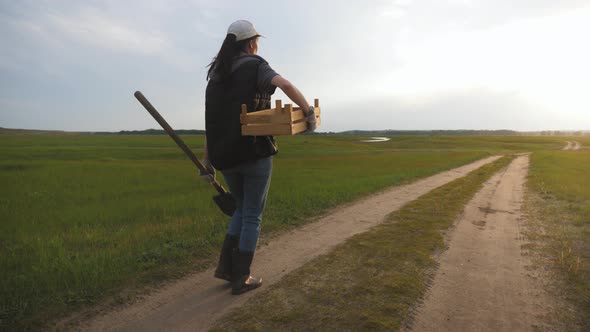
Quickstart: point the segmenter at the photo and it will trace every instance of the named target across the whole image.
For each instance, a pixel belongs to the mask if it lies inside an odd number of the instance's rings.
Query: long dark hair
[[[207,74],[207,81],[211,78],[214,72],[222,80],[226,79],[231,73],[232,65],[234,58],[238,56],[240,52],[246,49],[246,45],[252,40],[257,38],[260,36],[256,36],[240,41],[236,41],[236,36],[233,34],[227,34],[217,55],[208,66],[209,68]]]

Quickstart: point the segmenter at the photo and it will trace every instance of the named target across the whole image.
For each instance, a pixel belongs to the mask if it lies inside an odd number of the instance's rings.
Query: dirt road
[[[317,221],[278,238],[258,250],[253,265],[253,271],[264,278],[264,287],[275,283],[286,274],[315,257],[327,252],[337,244],[358,233],[363,232],[383,221],[386,215],[435,188],[439,187],[499,158],[489,157],[464,166],[423,179],[407,185],[395,187],[350,205],[338,208]],[[213,322],[234,307],[243,303],[257,291],[238,296],[231,296],[226,282],[213,278],[213,269],[201,273],[191,275],[148,296],[138,303],[122,308],[117,309],[79,324],[73,328],[88,331],[198,331],[207,330]]]
[[[432,286],[416,316],[412,327],[412,331],[530,331],[540,324],[540,318],[548,309],[549,302],[542,291],[537,288],[533,279],[528,274],[527,268],[531,263],[521,247],[525,243],[520,230],[522,220],[521,207],[526,176],[528,171],[529,159],[527,154],[515,159],[506,170],[493,176],[468,204],[465,208],[463,216],[450,236],[449,249],[439,258],[440,266],[434,278]]]

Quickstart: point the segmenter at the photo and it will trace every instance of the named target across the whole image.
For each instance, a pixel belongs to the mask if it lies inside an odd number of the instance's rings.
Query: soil
[[[581,144],[579,142],[575,141],[574,143],[573,141],[574,145],[572,149],[573,150],[579,150],[581,148]]]
[[[353,235],[363,232],[382,222],[387,215],[409,202],[438,187],[463,176],[476,169],[499,158],[498,156],[488,158],[405,185],[394,187],[380,193],[346,206],[336,208],[316,221],[286,234],[279,236],[257,250],[252,269],[254,275],[263,277],[263,287],[267,287],[281,279],[286,274],[317,256],[326,253],[335,246]],[[239,296],[231,296],[228,282],[213,278],[213,268],[201,273],[196,273],[162,288],[146,296],[142,300],[132,304],[115,308],[85,321],[72,323],[67,321],[63,322],[56,328],[90,331],[160,331],[164,330],[185,331],[198,331],[207,330],[219,318],[233,308],[242,304],[250,297],[256,295],[256,290]]]
[[[410,329],[414,331],[530,331],[551,329],[543,324],[544,318],[551,311],[552,302],[544,291],[532,267],[532,263],[524,248],[526,243],[521,232],[524,219],[521,209],[524,189],[529,163],[529,155],[521,155],[510,164],[507,169],[493,176],[466,206],[462,216],[449,236],[448,249],[439,258],[440,265],[434,277],[432,285],[421,307],[418,308]]]
[[[561,150],[578,150],[581,148],[581,144],[579,142],[575,141],[567,141],[567,143],[565,147]]]

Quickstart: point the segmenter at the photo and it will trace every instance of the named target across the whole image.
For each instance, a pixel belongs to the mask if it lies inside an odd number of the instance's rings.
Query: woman
[[[264,208],[269,187],[272,170],[272,156],[278,152],[273,136],[241,136],[240,114],[242,104],[246,104],[249,112],[270,108],[270,99],[277,86],[303,110],[313,110],[298,89],[287,80],[276,73],[263,58],[257,56],[259,35],[252,23],[240,19],[229,26],[226,37],[218,54],[210,64],[207,77],[208,81],[206,93],[206,145],[203,160],[212,174],[216,168],[221,171],[235,200],[236,210],[232,217],[222,248],[215,276],[232,282],[232,294],[240,294],[258,287],[262,284],[262,279],[250,276],[250,270],[260,230],[261,218]],[[308,115],[308,130],[315,130],[315,116]]]

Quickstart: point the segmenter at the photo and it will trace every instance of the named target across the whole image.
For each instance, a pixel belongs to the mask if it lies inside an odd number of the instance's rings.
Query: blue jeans
[[[244,163],[229,169],[223,170],[222,173],[236,203],[236,209],[232,217],[228,230],[228,234],[232,236],[240,236],[239,247],[239,251],[250,252],[255,251],[261,226],[261,218],[264,209],[269,188],[272,171],[272,157],[267,157],[250,162]]]

